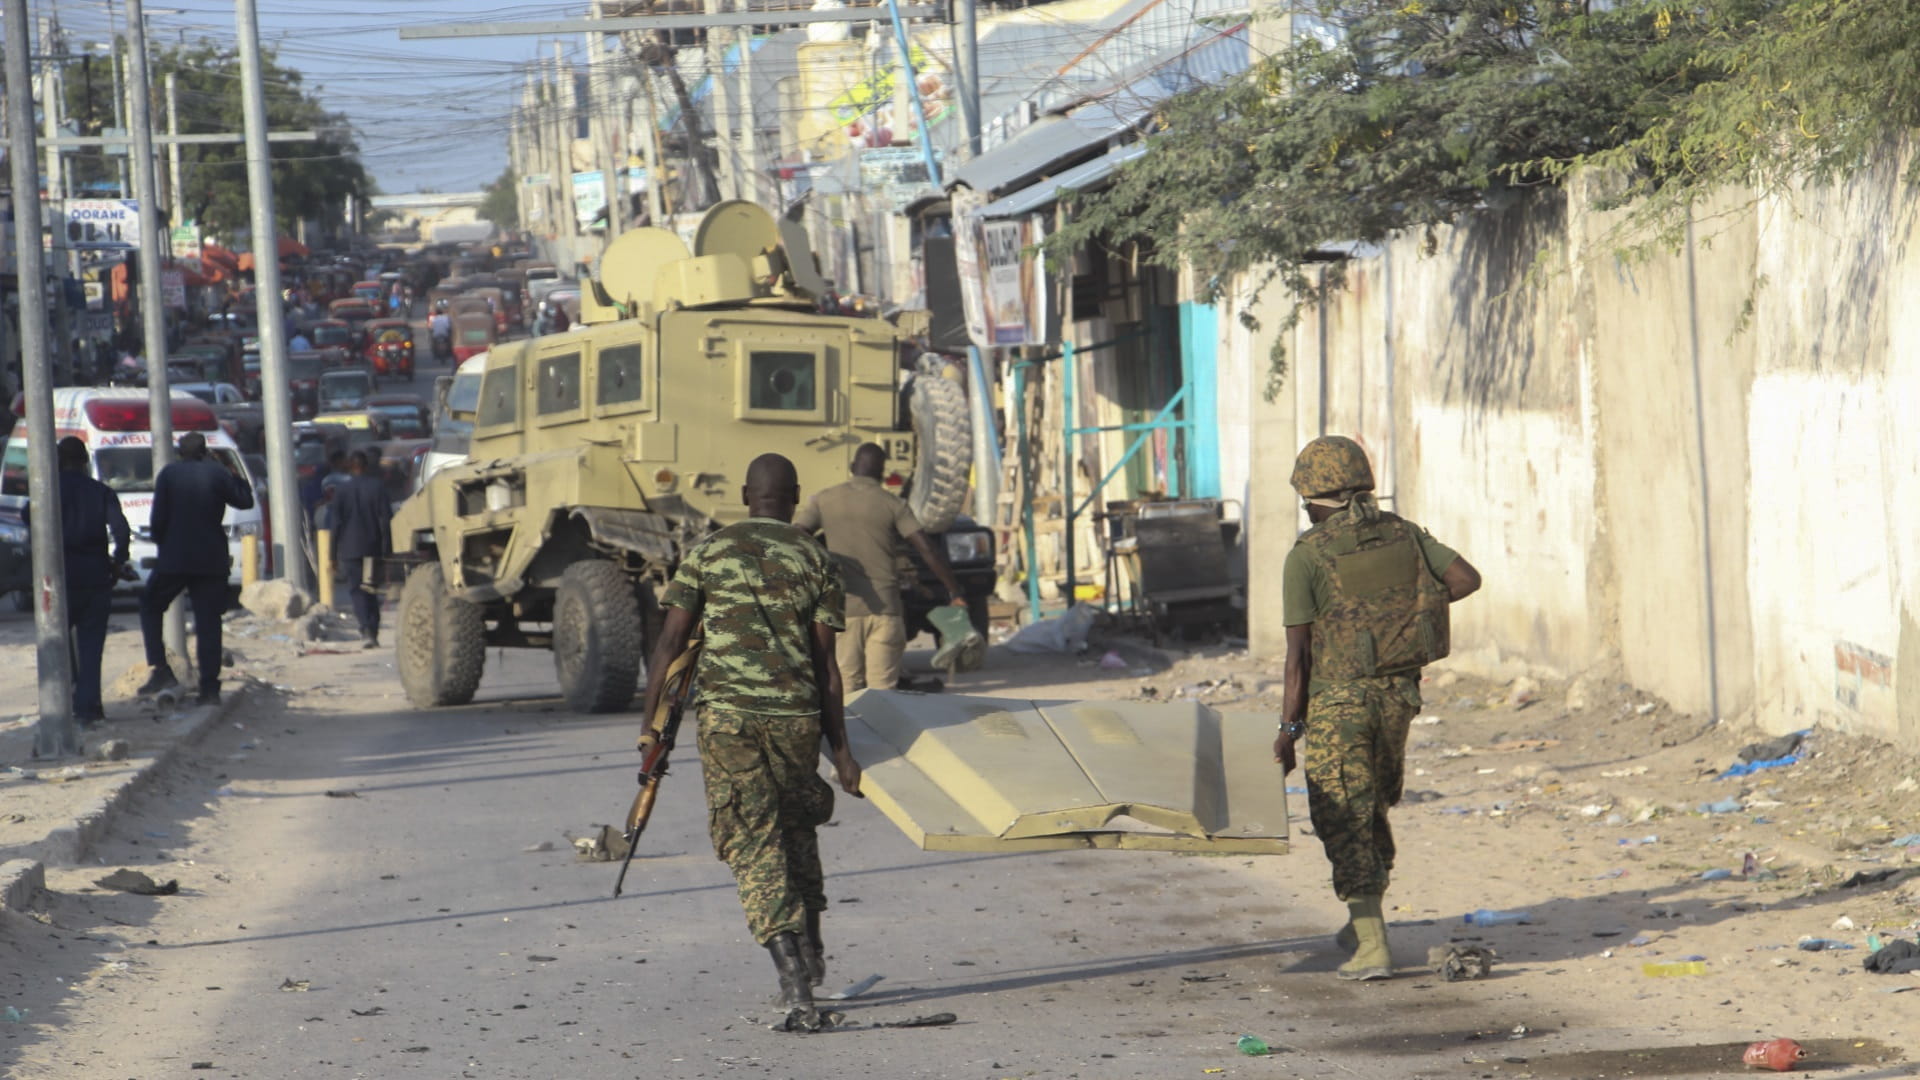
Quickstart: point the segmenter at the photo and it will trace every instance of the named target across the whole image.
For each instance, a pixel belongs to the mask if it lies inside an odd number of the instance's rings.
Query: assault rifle
[[[664,692],[649,725],[657,737],[644,756],[638,776],[639,789],[627,814],[624,836],[628,848],[614,887],[614,898],[619,897],[640,838],[650,820],[661,780],[668,774],[668,762],[685,710],[693,696],[695,664],[701,641],[697,635],[685,651],[673,661],[666,672]]]

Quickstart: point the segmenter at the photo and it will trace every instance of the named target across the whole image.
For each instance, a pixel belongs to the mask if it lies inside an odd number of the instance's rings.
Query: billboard
[[[130,250],[139,247],[138,201],[129,199],[106,200],[69,200],[65,204],[67,247],[74,250]]]

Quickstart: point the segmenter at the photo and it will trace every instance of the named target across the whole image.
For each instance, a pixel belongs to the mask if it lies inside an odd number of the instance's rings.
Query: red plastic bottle
[[[1783,1072],[1793,1070],[1806,1055],[1806,1050],[1793,1040],[1784,1038],[1751,1043],[1745,1052],[1743,1059],[1745,1065]]]

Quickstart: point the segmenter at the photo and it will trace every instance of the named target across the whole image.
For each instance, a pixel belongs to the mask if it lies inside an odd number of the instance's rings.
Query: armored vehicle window
[[[508,366],[487,371],[483,377],[481,399],[476,424],[481,428],[514,423],[517,416],[517,404],[516,367]]]
[[[816,355],[806,352],[754,351],[749,358],[749,409],[811,411],[816,408]]]
[[[574,411],[580,408],[582,400],[580,383],[581,365],[581,353],[574,352],[561,355],[542,358],[539,362],[537,386],[536,409],[539,416]]]
[[[596,404],[608,405],[632,402],[641,400],[642,350],[641,345],[633,344],[600,350],[597,354],[598,382]]]

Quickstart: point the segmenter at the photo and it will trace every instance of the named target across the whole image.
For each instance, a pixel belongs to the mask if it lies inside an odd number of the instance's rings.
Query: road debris
[[[849,1000],[866,993],[885,978],[880,974],[872,974],[834,994],[828,996],[827,1000]]]
[[[1791,1071],[1807,1056],[1806,1050],[1793,1039],[1778,1038],[1770,1040],[1754,1042],[1748,1046],[1743,1055],[1743,1064],[1750,1067],[1758,1067],[1780,1072]]]
[[[297,980],[288,976],[278,988],[284,992],[308,992],[310,988],[310,980]]]
[[[1886,943],[1883,947],[1871,953],[1864,959],[1863,966],[1868,972],[1878,974],[1903,974],[1920,972],[1920,944],[1910,941],[1897,939]]]
[[[1447,982],[1482,979],[1490,975],[1495,953],[1483,947],[1468,945],[1432,946],[1428,952],[1428,965]]]
[[[356,799],[363,797],[357,791],[351,790],[339,790],[329,789],[324,792],[324,796],[328,798],[341,799],[351,798]]]
[[[947,1012],[941,1012],[898,1021],[876,1022],[870,1026],[884,1028],[910,1028],[948,1026],[957,1022],[957,1015]]]
[[[179,890],[178,880],[169,880],[164,883],[158,883],[144,872],[123,868],[94,881],[95,886],[140,895],[164,896],[177,894]]]

